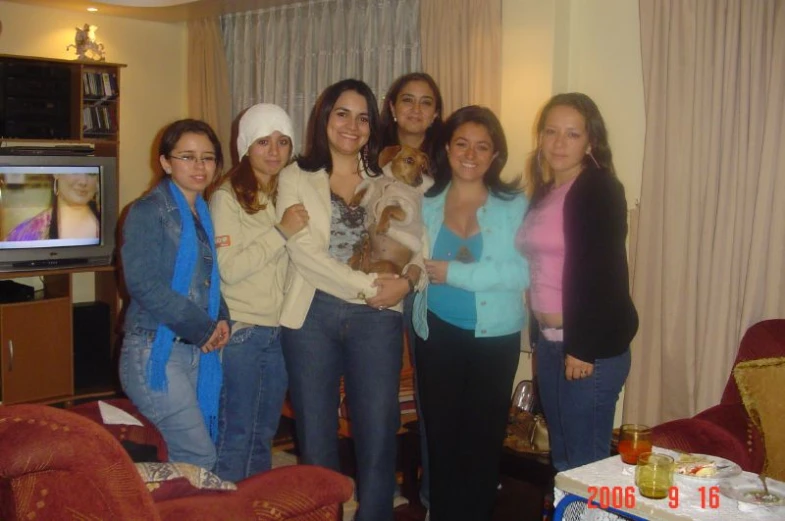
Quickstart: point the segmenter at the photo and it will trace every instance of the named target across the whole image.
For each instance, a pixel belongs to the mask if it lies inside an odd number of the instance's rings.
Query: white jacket
[[[221,279],[221,291],[230,312],[230,319],[256,325],[274,327],[279,325],[280,312],[283,302],[283,289],[288,263],[284,239],[274,227],[277,221],[272,203],[268,203],[267,208],[249,216],[237,200],[229,182],[225,182],[211,197],[210,208],[215,230],[218,266]]]
[[[329,255],[330,231],[332,211],[328,173],[323,169],[313,173],[301,170],[295,161],[280,173],[276,208],[279,221],[286,209],[293,204],[302,203],[309,214],[308,226],[287,240],[286,246],[291,262],[284,289],[284,301],[280,318],[281,325],[298,330],[303,323],[317,289],[351,303],[366,304],[365,299],[375,295],[378,289],[372,285],[377,275],[354,270]],[[422,256],[417,256],[412,263],[422,267],[418,289],[427,284]],[[391,310],[402,311],[401,302]]]

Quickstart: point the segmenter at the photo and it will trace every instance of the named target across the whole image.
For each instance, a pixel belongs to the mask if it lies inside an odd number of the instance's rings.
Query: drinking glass
[[[648,498],[655,499],[662,499],[667,497],[669,490],[673,485],[673,474],[675,466],[673,457],[663,454],[646,452],[639,455],[635,473],[635,482],[641,495]]]
[[[651,428],[645,425],[635,424],[625,424],[621,426],[619,441],[617,449],[623,462],[628,464],[635,465],[640,454],[647,452],[651,452],[652,448],[651,433]]]
[[[520,412],[531,412],[533,407],[534,397],[534,388],[532,380],[522,380],[517,385],[513,394],[512,401],[512,414],[515,415]]]

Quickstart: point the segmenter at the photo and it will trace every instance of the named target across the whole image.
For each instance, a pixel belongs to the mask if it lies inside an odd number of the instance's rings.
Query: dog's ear
[[[401,145],[394,145],[392,146],[385,147],[379,155],[379,165],[382,169],[386,165],[391,162],[394,157],[399,153],[401,149]]]
[[[429,157],[425,154],[423,152],[423,162],[421,166],[421,173],[425,176],[430,175],[430,161]]]

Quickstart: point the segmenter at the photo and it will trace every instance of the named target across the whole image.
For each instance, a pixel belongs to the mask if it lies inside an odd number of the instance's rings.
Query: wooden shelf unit
[[[95,156],[117,157],[119,169],[120,121],[120,76],[123,64],[87,61],[74,61],[0,54],[0,141],[5,147],[17,144],[48,146],[62,144],[93,144]],[[92,273],[95,284],[95,300],[109,304],[111,320],[107,344],[110,349],[114,345],[118,307],[118,291],[117,272],[115,266],[71,268],[0,273],[0,279],[42,277],[44,289],[31,301],[0,304],[0,404],[66,401],[75,399],[73,356],[73,274]]]

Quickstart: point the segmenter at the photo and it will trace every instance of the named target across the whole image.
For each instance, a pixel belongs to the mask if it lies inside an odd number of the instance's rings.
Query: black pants
[[[473,331],[464,330],[448,324],[429,311],[428,316],[429,340],[417,339],[416,366],[421,402],[427,430],[430,471],[430,513],[432,521],[485,521],[491,519],[497,488],[500,455],[504,438],[512,385],[518,364],[520,348],[520,333],[498,337],[476,338]]]

